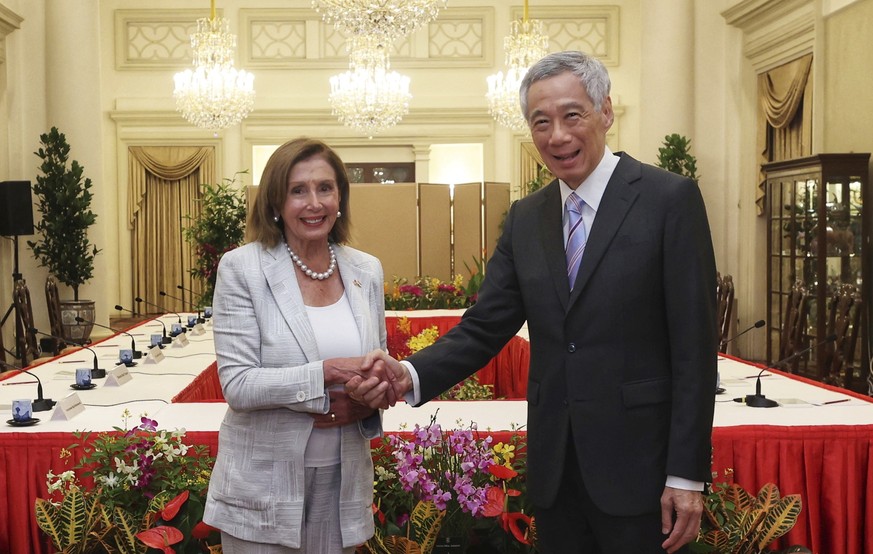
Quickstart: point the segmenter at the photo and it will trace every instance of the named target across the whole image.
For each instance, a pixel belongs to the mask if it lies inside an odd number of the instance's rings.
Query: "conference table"
[[[775,408],[753,408],[735,400],[754,393],[756,378],[763,368],[735,358],[720,355],[718,363],[722,393],[714,395],[713,466],[716,481],[736,482],[754,494],[767,482],[777,483],[781,494],[800,494],[804,506],[795,526],[777,545],[802,544],[819,553],[873,553],[873,402],[867,397],[766,368],[761,377],[763,394],[781,404]],[[102,384],[90,391],[71,391],[74,369],[92,365],[93,353],[80,349],[33,368],[42,381],[45,396],[58,400],[70,393],[78,394],[86,409],[69,420],[52,419],[56,410],[34,414],[42,421],[31,427],[0,426],[0,553],[49,552],[34,520],[33,500],[46,495],[45,474],[65,470],[58,454],[74,441],[73,431],[108,431],[123,426],[122,412],[126,409],[133,415],[131,426],[145,413],[163,429],[186,428],[185,443],[206,445],[214,456],[217,449],[217,431],[226,409],[218,382],[210,325],[206,325],[203,334],[189,337],[188,346],[168,345],[162,362],[150,364],[148,356],[130,371],[134,380],[118,387]],[[417,409],[401,403],[383,413],[383,426],[387,433],[407,431],[417,424],[426,426],[434,416],[445,430],[456,427],[458,422],[475,422],[480,432],[504,441],[513,433],[524,433],[527,406],[523,398],[476,402],[432,401]],[[18,373],[0,381],[0,409],[9,414],[13,398],[34,398],[33,376]],[[120,348],[129,348],[130,337],[117,335],[90,346],[102,367],[112,368]],[[389,334],[397,318],[406,316],[418,326],[455,324],[459,313],[388,313]],[[154,320],[128,330],[142,347],[151,333],[160,332],[161,324]],[[160,318],[167,325],[176,321],[176,314]],[[500,353],[504,364],[516,358]]]

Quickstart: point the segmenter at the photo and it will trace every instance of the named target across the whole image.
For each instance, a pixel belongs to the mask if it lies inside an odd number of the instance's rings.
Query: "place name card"
[[[199,323],[198,323],[194,325],[194,327],[188,332],[191,334],[197,336],[195,335],[200,335],[205,334],[206,330],[203,324]]]
[[[120,386],[132,380],[132,377],[127,366],[121,365],[112,370],[107,373],[107,377],[104,386]]]
[[[77,393],[73,393],[58,401],[52,415],[52,420],[69,420],[83,411],[85,407],[81,401]]]
[[[155,364],[163,361],[165,357],[160,347],[156,345],[151,348],[148,352],[144,363],[149,364]]]
[[[190,344],[187,337],[187,333],[183,333],[175,337],[172,344],[173,347],[184,347]]]

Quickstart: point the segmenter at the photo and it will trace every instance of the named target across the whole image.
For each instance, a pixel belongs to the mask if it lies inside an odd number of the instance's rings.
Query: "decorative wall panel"
[[[190,35],[196,28],[196,19],[209,16],[209,10],[116,10],[115,15],[115,49],[116,70],[162,70],[170,68],[182,68],[191,65]]]
[[[244,27],[247,31],[248,57],[246,61],[253,63],[265,62],[269,63],[275,60],[300,60],[307,58],[306,41],[306,20],[302,18],[266,18],[264,12],[258,12],[257,16],[247,14],[248,10],[244,10],[242,15]]]
[[[347,57],[344,34],[325,24],[313,9],[239,9],[238,34],[241,63],[246,69],[259,68],[303,67],[317,63],[321,67],[346,67]],[[428,28],[396,42],[392,48],[392,64],[397,67],[420,67],[426,62],[429,67],[483,67],[493,64],[495,49],[503,50],[494,32],[494,9],[487,7],[447,8]],[[191,60],[190,37],[198,18],[208,16],[207,10],[116,10],[116,65],[118,69],[138,69],[159,70],[189,66]],[[619,58],[619,10],[618,6],[558,7],[535,7],[530,16],[544,22],[552,51],[574,49],[592,53],[608,65],[617,65]],[[522,16],[520,6],[510,10],[514,20]]]
[[[482,60],[484,56],[483,51],[483,39],[484,25],[482,19],[450,19],[448,20],[439,20],[429,26],[429,45],[428,58],[433,59],[453,59]]]
[[[619,34],[620,10],[618,6],[602,6],[556,7],[532,7],[529,12],[529,18],[543,21],[550,42],[548,51],[578,50],[594,55],[608,66],[617,66],[619,62]],[[513,19],[520,19],[523,15],[521,7],[512,9]]]

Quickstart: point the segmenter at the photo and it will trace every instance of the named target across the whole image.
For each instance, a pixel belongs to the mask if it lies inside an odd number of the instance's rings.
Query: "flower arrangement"
[[[476,535],[481,543],[492,544],[498,552],[532,552],[531,518],[523,511],[524,459],[518,455],[520,444],[493,443],[491,435],[482,436],[474,424],[445,432],[433,418],[428,426],[416,425],[407,438],[401,435],[386,437],[374,454],[376,480],[374,514],[377,529],[375,537],[364,545],[362,552],[379,553],[392,551],[388,545],[408,542],[413,537],[425,538],[425,543],[416,541],[417,547],[407,551],[430,552],[434,545],[433,535],[465,538]],[[513,440],[520,443],[522,437],[516,433]]]
[[[391,283],[385,282],[385,308],[389,310],[453,309],[466,308],[475,303],[475,298],[468,294],[463,284],[463,277],[456,274],[451,282],[444,282],[439,279],[427,276],[418,277],[412,284],[405,278],[394,277]]]
[[[201,552],[203,547],[221,542],[218,531],[201,522],[213,459],[205,454],[205,446],[188,446],[183,441],[185,430],[159,431],[156,422],[143,415],[138,426],[128,430],[116,427],[114,432],[103,432],[92,438],[90,433],[73,433],[81,443],[62,450],[61,457],[65,464],[71,464],[72,451],[81,448],[84,453],[75,466],[56,475],[52,470],[47,475],[48,499],[36,499],[37,522],[59,551],[67,552],[146,552],[148,548],[157,548],[166,553],[179,552]],[[126,409],[123,418],[127,427],[130,414]]]
[[[399,360],[403,359],[434,343],[439,336],[439,332],[436,326],[429,326],[413,336],[409,319],[402,316],[398,321],[396,331],[388,337],[387,345],[389,354]],[[439,396],[441,400],[494,400],[494,384],[481,384],[476,375],[472,375]]]

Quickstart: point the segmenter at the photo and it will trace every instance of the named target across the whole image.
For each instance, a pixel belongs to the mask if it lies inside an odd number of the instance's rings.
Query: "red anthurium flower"
[[[161,518],[165,521],[170,521],[177,515],[182,505],[186,502],[189,497],[189,491],[185,490],[167,503],[161,512]]]
[[[506,492],[507,495],[511,497],[516,497],[521,495],[521,492],[515,489],[508,489]]]
[[[486,501],[483,507],[483,515],[487,517],[494,517],[500,515],[504,510],[505,494],[501,487],[493,486],[486,490]]]
[[[502,465],[492,464],[489,468],[489,472],[493,475],[499,479],[506,480],[512,479],[518,475],[516,471],[512,469]]]
[[[527,537],[527,531],[530,525],[531,518],[523,513],[516,512],[514,513],[510,513],[505,516],[510,530],[515,538],[520,542],[529,546],[530,542]],[[520,521],[522,525],[518,525]]]
[[[218,529],[202,521],[196,524],[192,530],[192,536],[196,539],[200,540],[205,539],[213,532],[218,532]]]
[[[182,541],[184,537],[182,533],[174,527],[164,526],[158,526],[146,530],[136,534],[137,538],[149,547],[162,550],[166,554],[175,554],[175,550],[169,546],[178,543]]]

